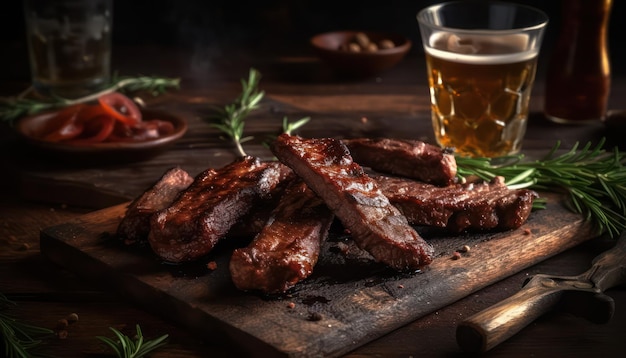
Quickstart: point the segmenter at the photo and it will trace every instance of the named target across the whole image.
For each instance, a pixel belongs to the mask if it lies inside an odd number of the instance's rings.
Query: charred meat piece
[[[253,206],[268,200],[281,189],[281,185],[290,174],[290,170],[278,162],[261,162],[256,158],[244,157],[218,170],[208,169],[197,175],[192,183],[169,207],[152,215],[149,242],[154,252],[164,260],[176,263],[197,259],[209,253],[217,243],[242,216],[246,215]]]
[[[421,141],[381,138],[375,139],[358,138],[354,139],[343,139],[343,143],[347,146],[354,161],[363,166],[382,172],[415,179],[428,183],[444,186],[454,183],[457,171],[456,162],[451,150],[444,149]]]
[[[538,197],[537,193],[528,189],[510,189],[506,186],[502,177],[496,177],[489,183],[485,182],[461,184],[456,184],[445,187],[439,187],[404,178],[381,176],[373,176],[383,192],[389,199],[391,203],[403,213],[411,224],[418,225],[441,227],[453,232],[470,231],[505,230],[518,228],[525,222],[530,214],[534,199]]]
[[[273,145],[272,150],[279,160],[288,166],[319,196],[341,221],[350,232],[357,245],[368,252],[377,260],[397,270],[417,269],[432,262],[433,249],[408,223],[406,218],[391,204],[378,187],[376,182],[364,173],[363,168],[353,161],[347,148],[341,141],[329,138],[315,139],[307,139],[282,133]]]
[[[126,210],[125,214],[118,226],[117,231],[117,237],[126,244],[146,244],[150,228],[150,219],[153,214],[160,210],[164,209],[174,201],[177,195],[185,189],[192,183],[193,179],[188,173],[179,167],[175,167],[166,171],[160,179],[144,192],[130,203]]]
[[[325,241],[334,216],[322,200],[300,180],[294,180],[285,191],[278,204],[264,228],[247,247],[234,250],[230,263],[230,270],[233,281],[236,287],[242,290],[258,290],[269,294],[283,293],[296,284],[309,276],[317,262],[323,241]]]
[[[262,204],[253,206],[247,214],[243,216],[232,226],[227,235],[230,238],[248,240],[258,235],[270,218],[272,211],[276,206],[280,198],[278,195],[272,195],[271,200],[264,200]]]

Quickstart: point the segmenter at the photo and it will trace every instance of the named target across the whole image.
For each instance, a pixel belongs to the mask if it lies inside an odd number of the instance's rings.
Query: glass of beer
[[[110,76],[112,13],[112,0],[24,0],[24,7],[27,41],[29,50],[31,74],[33,87],[40,93],[64,97],[79,97],[90,93],[108,84]]]
[[[548,19],[547,15],[541,11],[524,5],[504,2],[476,1],[469,0],[438,4],[425,8],[417,14],[426,60],[431,102],[432,121],[436,140],[442,147],[454,148],[457,154],[474,157],[495,157],[515,154],[520,151],[527,125],[530,96],[534,81],[539,50]]]

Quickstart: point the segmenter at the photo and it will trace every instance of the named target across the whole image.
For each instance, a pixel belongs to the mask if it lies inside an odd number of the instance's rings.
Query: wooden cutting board
[[[581,218],[564,207],[558,195],[544,194],[548,199],[547,209],[534,212],[522,228],[510,232],[449,236],[418,229],[435,248],[437,256],[431,265],[420,272],[399,274],[377,264],[355,247],[350,239],[334,228],[312,276],[281,297],[271,297],[238,291],[229,278],[228,263],[233,247],[245,244],[239,240],[224,241],[205,259],[186,265],[168,265],[161,262],[148,250],[133,250],[120,246],[111,236],[124,212],[126,203],[87,214],[75,220],[41,230],[41,253],[52,261],[82,276],[102,282],[103,287],[115,289],[144,308],[184,326],[193,334],[210,341],[230,345],[234,355],[308,357],[339,356],[416,319],[439,309],[491,284],[593,237],[590,227]],[[457,260],[451,259],[453,252],[467,244],[472,249]],[[217,268],[213,270],[206,268],[209,261],[215,261]]]

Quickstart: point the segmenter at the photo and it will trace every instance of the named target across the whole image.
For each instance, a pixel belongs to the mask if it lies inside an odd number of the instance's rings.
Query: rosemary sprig
[[[213,121],[211,125],[225,134],[233,141],[240,156],[245,156],[246,154],[242,144],[243,143],[252,139],[252,136],[244,137],[245,119],[251,112],[259,107],[259,103],[263,98],[265,93],[258,88],[261,76],[257,69],[251,68],[249,72],[248,80],[241,79],[242,88],[242,92],[233,103],[227,105],[223,108],[215,107],[217,114],[209,119]],[[293,122],[289,122],[288,118],[285,116],[282,123],[282,132],[291,134],[296,130],[303,126],[310,121],[310,117],[305,117]]]
[[[264,95],[264,91],[259,90],[258,87],[261,75],[256,69],[251,68],[249,72],[248,80],[241,79],[242,88],[242,92],[234,102],[225,106],[224,108],[217,108],[217,115],[212,119],[216,122],[211,125],[218,129],[226,134],[234,143],[240,156],[246,155],[242,145],[245,141],[252,139],[252,137],[243,137],[243,133],[245,124],[245,119],[251,111],[257,108]]]
[[[290,135],[295,131],[309,122],[311,118],[309,117],[304,117],[300,119],[295,122],[289,122],[288,118],[286,116],[283,118],[282,131],[284,133],[286,133]]]
[[[176,78],[168,78],[145,76],[138,77],[122,77],[113,79],[112,84],[106,88],[97,92],[80,98],[72,99],[57,97],[52,97],[43,99],[27,98],[22,96],[0,99],[0,121],[7,121],[11,122],[23,116],[35,114],[44,111],[92,101],[105,94],[117,91],[126,93],[140,91],[147,91],[156,96],[163,93],[170,88],[179,88],[180,84],[180,79]]]
[[[146,356],[153,351],[167,344],[166,340],[170,336],[166,334],[152,340],[144,340],[140,327],[137,323],[136,328],[136,335],[134,339],[125,335],[115,328],[109,327],[109,328],[115,335],[117,339],[115,340],[108,337],[98,336],[96,338],[102,341],[113,349],[119,358],[141,358]]]
[[[475,176],[489,181],[496,176],[503,176],[507,184],[514,188],[529,187],[541,190],[568,192],[572,210],[583,215],[594,224],[600,233],[607,233],[612,237],[616,237],[626,229],[626,161],[625,154],[616,149],[608,152],[603,149],[604,139],[594,146],[590,142],[579,149],[579,142],[564,154],[556,155],[560,145],[559,141],[541,160],[525,161],[523,155],[494,158],[474,158],[457,156],[458,175],[462,178],[469,176]]]
[[[10,300],[0,292],[0,353],[3,357],[12,358],[29,358],[38,356],[35,351],[42,343],[42,339],[55,333],[50,329],[39,327],[22,322],[3,312],[7,310],[12,306],[16,306],[14,302]]]
[[[171,89],[180,89],[180,78],[169,78],[152,76],[126,77],[121,77],[114,81],[114,87],[108,88],[108,92],[112,92],[118,90],[122,92],[128,93],[140,91],[146,91],[155,96],[161,95]]]

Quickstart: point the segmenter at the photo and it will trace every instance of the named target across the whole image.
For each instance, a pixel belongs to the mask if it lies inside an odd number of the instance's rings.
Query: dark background
[[[296,1],[280,0],[253,1],[213,0],[118,0],[114,2],[113,52],[117,46],[156,45],[187,50],[208,58],[225,58],[238,50],[265,51],[283,54],[307,51],[309,38],[316,33],[342,29],[381,30],[403,33],[413,41],[413,52],[422,51],[420,36],[415,16],[420,9],[430,4],[440,2],[431,0],[390,0],[371,2],[367,1],[313,0]],[[4,1],[0,16],[0,43],[3,49],[0,58],[0,79],[15,79],[28,78],[27,51],[25,41],[22,0]],[[614,72],[626,70],[623,66],[625,38],[621,29],[625,12],[625,1],[614,1],[611,16],[609,37],[611,62]],[[561,2],[556,0],[519,0],[519,2],[544,10],[551,19],[542,50],[542,56],[547,57],[558,32],[561,20]]]

